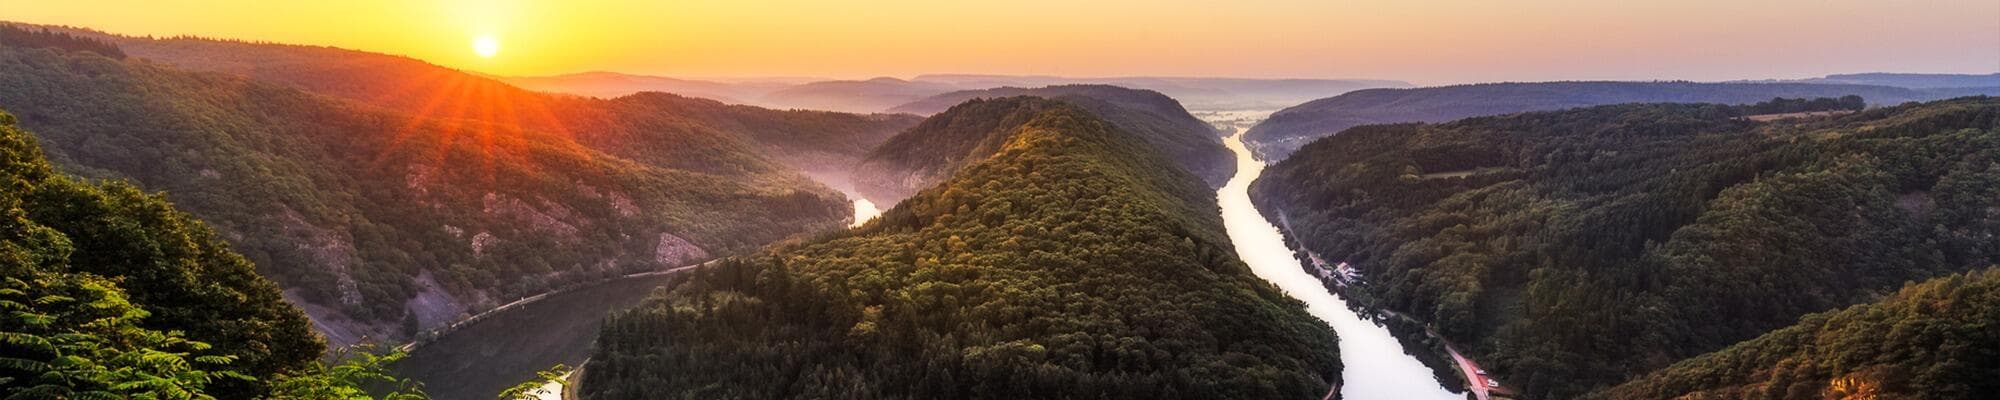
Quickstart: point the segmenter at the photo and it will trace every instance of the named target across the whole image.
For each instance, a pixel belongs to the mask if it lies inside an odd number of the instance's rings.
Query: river
[[[560,363],[574,367],[586,360],[601,323],[610,312],[635,306],[651,291],[673,279],[669,274],[625,278],[556,294],[515,308],[496,313],[454,331],[418,348],[393,368],[398,376],[425,382],[425,391],[437,400],[491,400],[501,391],[535,378],[535,372]],[[854,203],[853,226],[859,226],[882,212],[875,204],[849,190],[842,190]],[[544,386],[552,392],[541,398],[556,399],[558,385]]]
[[[558,294],[486,317],[419,348],[393,368],[399,376],[429,383],[424,389],[437,400],[491,400],[502,390],[534,378],[534,373],[559,363],[574,366],[586,360],[599,326],[609,312],[634,306],[655,288],[675,278],[669,274],[620,279]],[[1280,232],[1255,209],[1248,196],[1248,185],[1260,175],[1265,164],[1252,157],[1240,138],[1244,128],[1263,114],[1222,113],[1203,116],[1226,119],[1240,127],[1225,143],[1238,157],[1238,173],[1217,193],[1226,228],[1239,253],[1258,276],[1275,284],[1289,295],[1307,304],[1309,313],[1327,322],[1338,333],[1344,367],[1342,397],[1350,400],[1405,399],[1461,400],[1465,396],[1452,393],[1440,386],[1431,370],[1403,351],[1402,345],[1384,328],[1358,316],[1339,298],[1303,269],[1284,244]],[[880,210],[866,199],[851,195],[855,204],[855,226],[878,215]]]
[[[850,227],[858,227],[881,214],[881,210],[871,201],[856,194],[847,194],[853,199],[854,207],[854,217]]]
[[[1439,383],[1433,371],[1405,351],[1401,343],[1385,328],[1361,317],[1350,309],[1342,298],[1325,288],[1319,279],[1306,272],[1285,244],[1278,228],[1262,216],[1248,197],[1248,187],[1261,173],[1265,165],[1253,157],[1241,138],[1248,125],[1247,121],[1236,120],[1237,131],[1224,142],[1237,156],[1238,172],[1217,194],[1227,232],[1239,254],[1258,276],[1273,283],[1289,295],[1306,303],[1308,312],[1329,324],[1338,335],[1341,359],[1344,364],[1342,398],[1350,400],[1405,399],[1463,400],[1464,394],[1450,392]]]
[[[412,352],[409,357],[393,366],[397,375],[426,383],[424,390],[436,400],[493,400],[500,391],[535,378],[535,373],[557,364],[576,366],[587,358],[600,325],[610,312],[635,306],[653,290],[675,278],[670,274],[622,278],[605,283],[555,294],[487,317],[460,328]]]

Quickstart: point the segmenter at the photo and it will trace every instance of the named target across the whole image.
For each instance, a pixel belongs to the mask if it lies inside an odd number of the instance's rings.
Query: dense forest
[[[1994,346],[2000,342],[2000,328],[1992,325],[2000,319],[2000,269],[1988,269],[1910,285],[1880,301],[1802,317],[1799,323],[1706,355],[1699,356],[1587,397],[1604,399],[1731,398],[1792,399],[1968,399],[1989,398],[2000,389],[2000,354]]]
[[[948,118],[933,118],[889,139],[870,153],[856,169],[856,183],[862,193],[881,204],[890,204],[949,177],[954,170],[997,151],[1010,132],[1039,112],[1019,105],[1047,103],[1005,98],[1013,95],[1036,96],[1058,100],[1084,109],[1134,135],[1212,187],[1220,187],[1235,172],[1234,157],[1221,143],[1219,130],[1189,114],[1178,102],[1156,92],[1098,85],[1076,85],[1026,89],[1005,88],[980,91],[954,92],[898,109],[913,112],[930,111],[932,102],[958,100],[965,109]],[[1013,113],[1011,118],[994,116],[1000,113]],[[983,99],[992,101],[962,102]],[[1128,151],[1149,151],[1135,148]]]
[[[363,337],[397,340],[507,301],[568,284],[691,262],[717,254],[746,250],[793,235],[841,226],[852,214],[843,196],[807,179],[786,163],[858,159],[868,146],[915,122],[913,117],[774,111],[661,94],[602,100],[534,94],[435,66],[410,70],[406,59],[331,49],[189,39],[116,38],[113,43],[148,43],[124,61],[70,48],[0,46],[0,104],[16,112],[23,126],[37,130],[51,160],[66,171],[94,178],[124,179],[148,190],[161,190],[212,226],[305,306],[335,342],[351,343]],[[213,50],[213,65],[257,65],[259,80],[181,70],[146,57],[167,52],[185,57]],[[400,76],[384,83],[370,78]]]
[[[1123,130],[1140,136],[1213,187],[1219,187],[1235,174],[1235,160],[1221,144],[1222,132],[1192,115],[1175,99],[1155,91],[1104,85],[1059,85],[1036,88],[1001,87],[992,89],[960,91],[942,94],[893,108],[892,112],[933,115],[973,99],[1021,96],[1033,96],[1067,101],[1092,112]]]
[[[0,110],[0,212],[0,330],[0,397],[15,399],[122,398],[158,399],[425,400],[420,384],[386,375],[389,365],[404,357],[400,352],[375,353],[371,347],[345,348],[329,352],[302,312],[281,298],[277,285],[257,275],[255,268],[203,223],[178,210],[158,194],[147,194],[124,182],[88,182],[66,176],[46,160],[32,135],[15,128],[16,117]]]
[[[1874,109],[1837,117],[1756,122],[1743,117],[1758,108],[1704,104],[1634,104],[1469,119],[1441,125],[1413,124],[1362,126],[1314,143],[1269,170],[1251,189],[1262,210],[1290,222],[1290,238],[1332,260],[1349,262],[1366,275],[1368,284],[1348,292],[1357,301],[1419,317],[1483,361],[1500,380],[1524,388],[1529,398],[1567,398],[1792,324],[1802,315],[1859,303],[1913,281],[2000,263],[2000,160],[2000,100],[1980,97]]]
[[[876,149],[856,167],[857,189],[864,195],[880,204],[895,204],[919,191],[949,179],[957,170],[1001,151],[1012,133],[1041,113],[1044,107],[1058,106],[1052,102],[1030,97],[994,99],[976,99],[954,107],[950,111],[928,118],[909,130],[892,138]]]
[[[58,31],[52,31],[46,28],[37,29],[23,26],[0,24],[0,45],[21,48],[52,48],[67,51],[87,51],[111,58],[122,59],[127,57],[122,50],[112,43],[88,37],[74,36]]]
[[[323,371],[315,361],[325,348],[301,311],[282,300],[277,286],[257,275],[248,260],[233,252],[212,230],[155,194],[147,194],[121,182],[89,183],[65,176],[45,160],[32,136],[15,128],[15,117],[0,111],[0,313],[0,398],[209,398],[240,399],[334,388],[333,376],[306,376]]]
[[[1776,98],[1766,101],[1734,107],[1739,115],[1750,118],[1754,118],[1761,115],[1780,114],[1810,113],[1817,112],[1860,111],[1866,108],[1865,100],[1859,96],[1850,95],[1837,98],[1816,98],[1810,99],[1800,98],[1796,99]]]
[[[785,245],[693,272],[632,311],[616,314],[606,323],[583,379],[582,393],[589,399],[809,399],[832,398],[911,399],[1320,399],[1340,379],[1334,334],[1295,302],[1250,273],[1230,249],[1210,190],[1136,137],[1067,102],[1022,97],[973,101],[924,122],[979,119],[1012,120],[988,153],[858,229]]]
[[[1245,138],[1262,159],[1280,160],[1311,141],[1360,125],[1418,122],[1438,123],[1471,117],[1626,103],[1648,103],[1655,102],[1749,104],[1777,98],[1834,98],[1856,94],[1877,105],[1892,105],[1912,101],[1925,101],[1972,95],[2000,95],[2000,87],[1913,89],[1895,87],[1842,84],[1775,83],[1617,82],[1543,82],[1539,83],[1497,83],[1402,89],[1378,89],[1362,90],[1308,102],[1276,112],[1247,132]]]

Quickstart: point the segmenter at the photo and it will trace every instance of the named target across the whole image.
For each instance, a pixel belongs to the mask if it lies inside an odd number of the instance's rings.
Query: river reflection
[[[610,312],[635,306],[656,288],[675,278],[669,274],[625,278],[558,294],[493,315],[457,330],[415,350],[409,357],[393,366],[397,375],[426,383],[424,390],[436,400],[492,400],[503,390],[535,378],[535,373],[558,363],[575,366],[586,359],[602,322]]]

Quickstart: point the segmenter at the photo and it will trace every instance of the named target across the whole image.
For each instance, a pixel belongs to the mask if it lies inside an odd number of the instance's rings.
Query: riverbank
[[[1414,355],[1438,374],[1439,382],[1447,382],[1447,388],[1459,392],[1472,391],[1475,400],[1489,400],[1493,398],[1507,398],[1513,392],[1504,386],[1496,387],[1489,384],[1492,380],[1472,358],[1466,356],[1428,324],[1399,312],[1378,307],[1371,301],[1353,301],[1348,304],[1352,310],[1385,325],[1407,347],[1429,348],[1429,353]],[[1319,276],[1324,287],[1349,299],[1366,298],[1365,293],[1353,289],[1366,284],[1363,275],[1346,263],[1331,265],[1322,256],[1298,244],[1290,235],[1292,231],[1289,219],[1281,213],[1276,213],[1280,229],[1286,236],[1286,245],[1294,249],[1298,259],[1308,270]]]
[[[549,297],[573,291],[586,289],[628,279],[651,277],[669,275],[712,264],[717,260],[710,260],[702,263],[663,270],[632,273],[612,278],[586,282],[574,285],[566,286],[550,291],[522,298],[479,313],[448,325],[419,333],[412,341],[396,347],[398,351],[410,352],[436,339],[450,334],[463,327],[474,324],[493,315],[537,302]]]
[[[426,390],[437,400],[488,400],[501,390],[535,378],[535,373],[557,364],[578,365],[586,359],[603,320],[609,313],[636,305],[658,287],[667,283],[677,274],[713,264],[715,259],[701,263],[661,270],[634,273],[567,286],[507,303],[445,326],[419,334],[415,340],[398,347],[411,355],[393,368],[402,376],[422,382],[451,382],[451,386],[431,385]],[[880,210],[864,199],[855,196],[855,226],[879,214]],[[574,392],[575,384],[561,387],[563,392]],[[572,373],[573,380],[582,378],[580,373]]]
[[[603,283],[569,289],[518,302],[500,312],[490,312],[479,318],[459,324],[452,332],[413,348],[408,357],[392,367],[396,375],[428,383],[425,390],[436,400],[490,400],[501,391],[535,378],[537,373],[557,364],[578,365],[587,359],[604,320],[612,313],[638,305],[658,288],[680,278],[678,274],[705,264],[632,274]]]
[[[1338,386],[1328,396],[1351,400],[1404,399],[1461,400],[1466,396],[1447,389],[1434,370],[1404,350],[1404,344],[1386,327],[1354,311],[1342,297],[1322,285],[1322,279],[1297,260],[1277,227],[1251,204],[1247,187],[1263,172],[1264,164],[1253,157],[1241,137],[1248,124],[1239,119],[1226,124],[1236,127],[1236,134],[1226,139],[1224,144],[1238,156],[1238,173],[1217,194],[1227,232],[1238,254],[1254,273],[1305,304],[1309,313],[1327,323],[1338,334],[1343,370]]]

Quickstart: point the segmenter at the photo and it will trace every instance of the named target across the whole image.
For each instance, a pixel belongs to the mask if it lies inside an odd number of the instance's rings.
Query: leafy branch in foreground
[[[234,356],[188,356],[211,346],[184,338],[180,332],[164,332],[142,328],[137,323],[149,314],[128,301],[124,292],[108,279],[93,275],[23,271],[24,250],[12,243],[0,243],[0,271],[25,272],[23,277],[8,277],[0,282],[0,329],[0,393],[10,394],[5,398],[151,398],[184,400],[215,399],[203,389],[217,378],[254,380],[247,376],[217,368],[234,361]]]
[[[516,385],[500,393],[498,398],[504,400],[534,400],[539,399],[541,395],[550,394],[544,387],[550,384],[555,384],[559,389],[567,386],[566,375],[574,372],[572,368],[564,364],[557,364],[546,370],[536,372],[537,378]]]
[[[389,366],[407,356],[406,352],[400,350],[377,354],[373,345],[363,344],[335,350],[329,357],[339,362],[330,364],[322,363],[303,374],[281,378],[273,386],[272,400],[318,400],[327,399],[360,400],[426,400],[430,398],[422,391],[421,384],[409,379],[399,378],[389,373]],[[379,397],[373,397],[364,387],[393,388]]]

